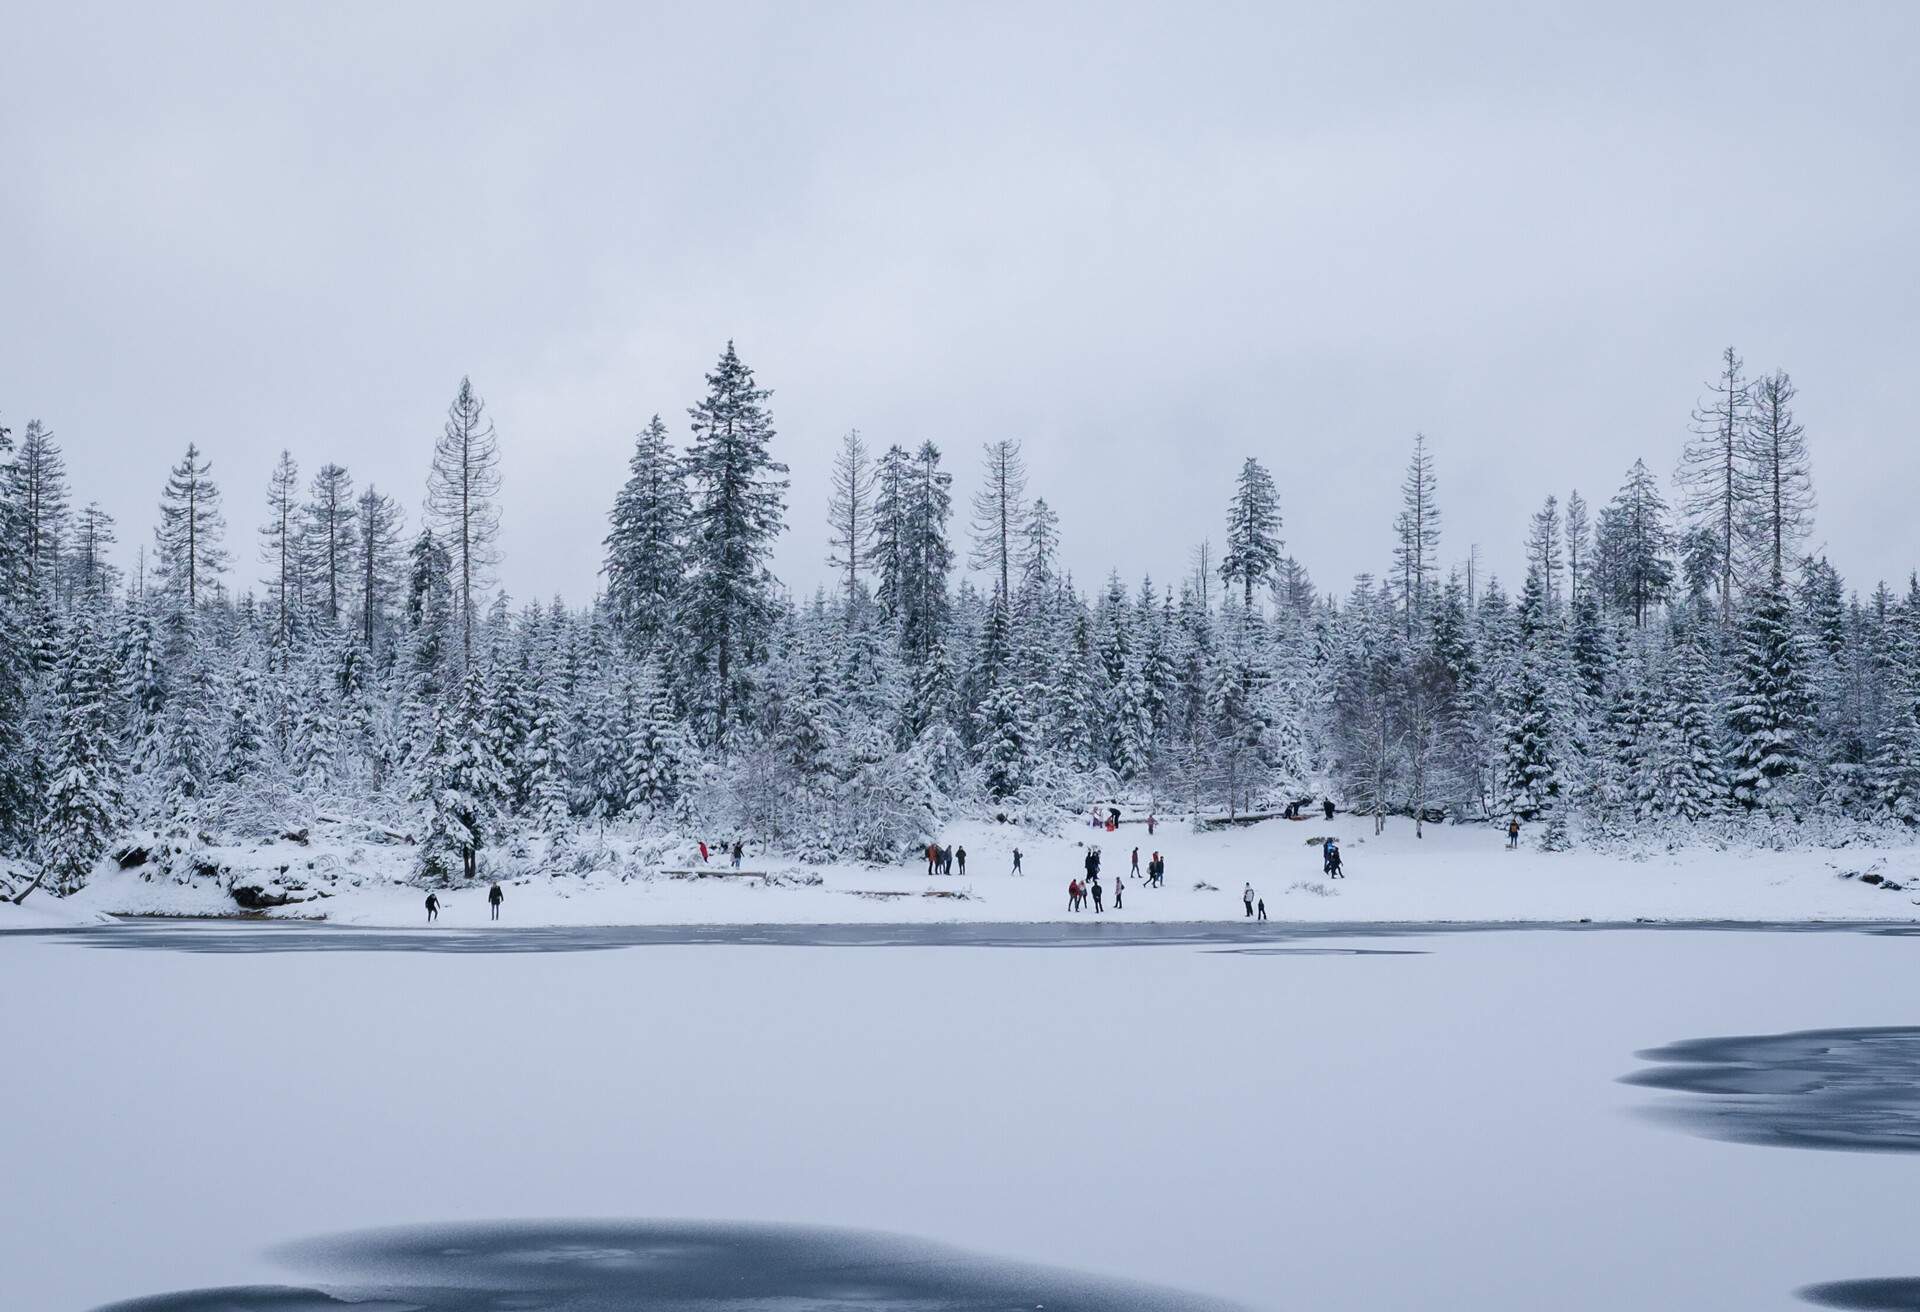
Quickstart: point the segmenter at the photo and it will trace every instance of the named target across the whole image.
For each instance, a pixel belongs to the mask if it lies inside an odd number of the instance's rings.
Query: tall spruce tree
[[[683,542],[687,519],[687,491],[682,464],[670,446],[666,427],[657,413],[637,435],[629,463],[629,476],[615,500],[606,545],[607,602],[623,635],[638,649],[646,648],[671,623],[684,571]]]
[[[1226,584],[1242,583],[1242,614],[1250,618],[1254,612],[1254,589],[1274,572],[1280,561],[1282,542],[1278,535],[1282,524],[1278,494],[1271,475],[1256,459],[1249,457],[1244,461],[1229,509],[1226,546],[1219,565],[1219,575]]]
[[[497,433],[469,379],[463,376],[436,442],[428,478],[426,508],[429,521],[450,559],[453,609],[459,633],[462,668],[470,668],[476,654],[477,608],[496,561],[501,481]]]
[[[773,611],[773,580],[766,562],[783,527],[787,466],[771,459],[773,424],[765,403],[771,392],[757,387],[753,374],[729,341],[714,371],[707,375],[708,395],[689,411],[694,441],[685,461],[692,504],[688,532],[688,576],[681,608],[692,699],[703,739],[719,745],[746,713],[750,696],[750,671],[763,646]]]
[[[190,443],[181,462],[172,468],[164,488],[155,535],[155,564],[160,583],[177,605],[192,611],[208,598],[226,564],[227,554],[222,545],[225,528],[220,491],[211,477],[211,462],[202,458],[197,445]]]

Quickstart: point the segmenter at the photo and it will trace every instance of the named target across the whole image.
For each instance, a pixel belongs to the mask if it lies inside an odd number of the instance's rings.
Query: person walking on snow
[[[439,902],[436,894],[430,892],[425,901],[425,908],[427,915],[427,922],[432,923],[436,920],[439,912]]]
[[[1243,893],[1243,901],[1245,909],[1245,916],[1251,918],[1254,914],[1255,893],[1250,882],[1245,885]]]
[[[1090,882],[1090,888],[1094,912],[1098,914],[1103,912],[1101,886],[1096,874]]]
[[[1323,840],[1323,874],[1331,874],[1334,860],[1335,840],[1329,836]]]
[[[1074,877],[1069,884],[1069,912],[1079,912],[1080,904],[1082,894],[1080,881]]]
[[[1263,898],[1257,901],[1257,921],[1266,921],[1268,917]]]
[[[964,877],[966,872],[966,855],[964,846],[959,846],[955,852],[955,856],[958,872],[961,877]]]
[[[1507,845],[1510,850],[1517,849],[1520,832],[1519,820],[1515,817],[1510,820],[1507,830],[1508,841]]]
[[[1123,902],[1124,879],[1116,875],[1114,890],[1114,911],[1122,910]]]
[[[1342,869],[1342,858],[1340,850],[1336,844],[1331,846],[1328,856],[1328,873],[1330,878],[1340,879],[1344,877]]]
[[[1012,867],[1011,874],[1016,875],[1022,874],[1022,860],[1023,854],[1017,846],[1012,853]]]
[[[490,906],[490,919],[496,921],[500,918],[500,907],[505,897],[499,885],[496,881],[490,888],[487,899]]]
[[[1136,845],[1131,852],[1131,866],[1130,873],[1137,877],[1140,872],[1140,860],[1138,847]]]

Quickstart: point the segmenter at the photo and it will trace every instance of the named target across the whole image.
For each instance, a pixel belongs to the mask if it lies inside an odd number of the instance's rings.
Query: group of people
[[[721,851],[729,857],[731,869],[739,869],[744,855],[744,845],[742,840],[736,838],[730,846],[724,842],[719,845]],[[707,841],[701,839],[698,843],[698,850],[703,864],[710,863],[711,850]]]
[[[1328,836],[1323,841],[1322,851],[1323,855],[1323,874],[1330,878],[1344,878],[1341,854],[1337,841],[1334,837]]]
[[[1090,902],[1096,915],[1104,911],[1102,887],[1100,883],[1101,851],[1098,846],[1089,846],[1084,858],[1084,879],[1076,878],[1069,883],[1069,911],[1080,912]],[[1114,881],[1114,910],[1121,910],[1123,905],[1124,878],[1116,874]],[[1135,858],[1137,872],[1137,848]]]
[[[1090,809],[1090,826],[1096,829],[1103,829],[1108,832],[1115,832],[1121,822],[1121,813],[1118,807],[1110,806],[1103,808],[1096,806]],[[1157,817],[1150,812],[1145,822],[1150,837],[1157,831]]]
[[[966,872],[966,852],[964,846],[948,847],[930,842],[926,849],[927,875],[952,875],[957,873],[964,878]],[[1013,873],[1020,873],[1020,852],[1015,849]]]
[[[500,918],[500,910],[505,897],[499,883],[495,882],[490,886],[487,896],[490,912],[490,919],[497,922]],[[426,919],[429,924],[436,922],[442,906],[435,892],[429,892],[425,900]]]
[[[1303,803],[1297,800],[1288,802],[1282,813],[1283,818],[1291,820],[1302,819],[1301,810]],[[1331,821],[1334,817],[1336,808],[1331,798],[1324,798],[1322,804],[1323,815],[1326,820]]]

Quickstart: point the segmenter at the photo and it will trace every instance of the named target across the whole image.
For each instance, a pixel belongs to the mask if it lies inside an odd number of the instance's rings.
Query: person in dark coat
[[[1509,849],[1517,849],[1520,832],[1520,825],[1517,817],[1511,819],[1507,831]]]
[[[490,906],[490,919],[497,921],[500,916],[500,909],[505,895],[497,882],[490,887],[487,900]]]
[[[425,906],[428,923],[432,923],[436,920],[439,913],[440,905],[436,894],[430,892],[425,900]]]
[[[955,854],[955,860],[959,875],[964,877],[966,872],[966,855],[964,846],[956,847]]]
[[[1069,881],[1069,912],[1079,912],[1082,895],[1082,886],[1079,880],[1076,878]]]
[[[730,864],[732,869],[740,869],[744,852],[744,845],[742,840],[736,839],[732,845],[730,856]]]
[[[1335,815],[1335,806],[1330,798],[1323,799],[1323,810],[1325,819],[1332,820]]]
[[[1150,837],[1154,835],[1157,827],[1157,821],[1156,817],[1150,814],[1147,820],[1147,828]]]
[[[1257,914],[1256,919],[1260,921],[1266,921],[1268,917],[1263,898],[1257,900]]]
[[[1012,865],[1011,874],[1015,875],[1019,875],[1023,873],[1022,868],[1023,853],[1017,846],[1012,853]]]
[[[1089,885],[1094,910],[1096,914],[1103,912],[1101,886],[1096,872]]]
[[[1344,878],[1342,870],[1342,859],[1340,850],[1337,845],[1330,845],[1327,861],[1328,865],[1328,873],[1331,878]]]

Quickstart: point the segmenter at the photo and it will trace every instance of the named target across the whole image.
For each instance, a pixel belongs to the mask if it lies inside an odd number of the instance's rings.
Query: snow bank
[[[1276,821],[1201,833],[1184,821],[1163,823],[1151,838],[1140,824],[1111,833],[1082,826],[1045,836],[984,820],[955,824],[941,839],[967,853],[966,875],[927,876],[924,859],[890,866],[804,865],[750,850],[737,876],[718,853],[703,867],[695,847],[617,839],[573,860],[585,873],[506,876],[503,921],[516,925],[1000,922],[1068,920],[1066,883],[1082,871],[1086,845],[1100,845],[1108,914],[1134,920],[1193,922],[1244,918],[1240,891],[1250,882],[1273,920],[1319,922],[1532,922],[1668,920],[1800,921],[1920,918],[1920,847],[1875,845],[1826,850],[1539,851],[1506,849],[1503,834],[1480,827],[1431,826],[1417,839],[1409,821],[1394,820],[1376,837],[1369,818],[1342,816],[1332,820]],[[221,873],[180,883],[141,870],[107,870],[64,905],[70,912],[188,916],[240,914],[230,885],[301,899],[259,914],[372,926],[421,925],[425,891],[406,883],[410,848],[326,844],[209,848],[201,862]],[[440,891],[441,926],[451,929],[488,923],[484,877],[475,887]],[[1155,849],[1167,859],[1166,887],[1152,890],[1130,873],[1129,853],[1137,844],[1143,869]],[[1321,874],[1318,841],[1329,834],[1340,841],[1347,879],[1329,880]],[[1024,851],[1024,876],[1010,874],[1014,847]]]

